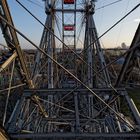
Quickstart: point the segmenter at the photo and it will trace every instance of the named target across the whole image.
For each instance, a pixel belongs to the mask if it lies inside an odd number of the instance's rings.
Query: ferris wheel
[[[43,26],[43,31],[39,46],[38,46],[17,29],[15,27],[10,12],[7,1],[5,0],[0,0],[0,26],[6,42],[8,49],[2,53],[0,64],[0,72],[7,72],[9,78],[1,91],[4,92],[8,91],[8,95],[6,99],[6,105],[4,106],[3,125],[12,138],[46,139],[79,139],[83,140],[86,139],[115,138],[124,139],[130,137],[139,137],[139,134],[133,133],[134,131],[139,132],[139,127],[135,126],[140,124],[140,119],[138,111],[133,102],[129,97],[126,90],[118,86],[114,87],[115,83],[110,75],[106,61],[98,35],[94,19],[95,7],[95,0],[45,0],[45,11],[46,17],[45,24],[40,21],[36,16],[19,1],[16,2]],[[33,63],[33,67],[29,71],[18,38],[17,33],[19,34],[37,49]],[[130,121],[123,113],[120,106],[124,97],[129,106],[126,105],[132,113]],[[8,111],[9,102],[12,98],[15,101],[12,110]],[[134,44],[139,40],[139,36],[135,36],[136,38]],[[21,97],[16,98],[16,94],[20,92]],[[9,99],[11,91],[14,95]],[[22,90],[18,87],[24,86]],[[139,34],[139,26],[137,31]],[[114,24],[108,31],[114,26]]]

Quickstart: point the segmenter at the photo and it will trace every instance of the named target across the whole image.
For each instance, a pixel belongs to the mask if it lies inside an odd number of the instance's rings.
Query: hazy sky
[[[138,25],[140,20],[140,7],[139,7],[130,15],[122,22],[113,29],[100,40],[105,47],[114,47],[118,46],[123,42],[124,42],[128,45],[130,45]],[[98,33],[99,36],[103,33],[112,25],[133,8],[139,3],[140,3],[140,0],[122,0],[122,1],[108,7],[100,9],[101,10],[96,10],[95,13],[94,17]],[[43,29],[41,25],[30,16],[25,10],[20,7],[18,3],[14,0],[7,0],[9,5],[15,26],[18,29],[26,35],[33,41],[38,45],[40,45],[39,44]],[[39,4],[40,6],[35,5],[31,3],[27,0],[19,0],[29,9],[44,23],[45,21],[46,16],[44,10],[44,3],[40,0],[32,0]],[[112,2],[117,1],[115,0],[98,0],[96,3],[96,9]],[[30,48],[31,46],[30,44],[19,36],[20,43],[23,48]],[[0,43],[4,44],[4,40],[1,31],[0,32]]]

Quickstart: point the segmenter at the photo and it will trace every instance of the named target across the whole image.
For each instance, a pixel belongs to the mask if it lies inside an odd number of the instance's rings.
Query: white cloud
[[[134,22],[140,22],[140,19],[134,19]]]

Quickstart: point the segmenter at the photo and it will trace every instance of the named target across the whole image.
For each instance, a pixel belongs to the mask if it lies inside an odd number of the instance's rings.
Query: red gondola
[[[75,0],[64,0],[64,4],[74,4]]]
[[[65,25],[64,28],[65,31],[74,31],[75,27],[72,25]]]

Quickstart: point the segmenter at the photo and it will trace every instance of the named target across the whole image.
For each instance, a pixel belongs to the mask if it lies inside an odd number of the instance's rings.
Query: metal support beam
[[[25,134],[11,135],[12,138],[39,138],[37,139],[42,138],[83,138],[89,140],[87,139],[94,138],[103,138],[103,139],[107,138],[105,139],[112,138],[124,139],[129,138],[133,139],[135,138],[139,139],[140,138],[140,134],[138,133],[117,133],[119,134],[111,133],[110,134],[108,133],[109,134],[103,133],[90,134],[86,133],[84,134],[68,133],[49,133],[47,134]]]
[[[14,61],[12,60],[16,60],[14,59],[18,56],[16,52],[15,52],[1,65],[0,66],[0,72],[1,72],[6,68],[8,68],[6,67],[10,65],[8,64],[12,64],[10,63]]]
[[[75,116],[76,120],[75,124],[76,126],[75,125],[76,132],[80,132],[80,126],[79,117],[79,113],[78,102],[77,93],[74,93],[74,97],[75,109]]]
[[[133,115],[136,122],[139,127],[140,127],[140,114],[133,101],[133,100],[129,97],[127,92],[124,92],[124,96],[126,100],[130,110],[132,112],[132,116]]]
[[[30,79],[30,75],[28,69],[27,69],[23,54],[23,53],[20,46],[16,31],[9,27],[6,23],[1,20],[0,21],[0,26],[4,35],[6,43],[7,43],[7,45],[10,49],[14,49],[15,50],[17,54],[22,68],[25,76],[26,81],[31,89],[32,88],[35,86],[32,85],[32,81]],[[0,15],[5,18],[6,22],[7,20],[9,24],[10,23],[14,28],[14,24],[9,10],[8,4],[6,0],[1,0],[0,6],[1,8]],[[13,45],[15,46],[12,46]]]
[[[134,63],[135,65],[135,60],[137,56],[136,53],[138,52],[139,54],[140,46],[140,45],[138,46],[132,51],[131,51],[126,55],[124,64],[123,65],[119,74],[118,78],[117,78],[115,86],[117,87],[121,85],[124,81],[128,81],[129,74],[130,74],[133,69]],[[130,49],[134,48],[139,42],[140,44],[140,23],[139,25],[136,32],[130,47]]]

